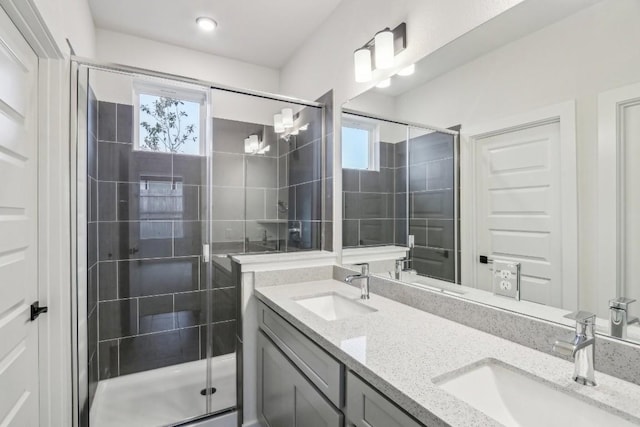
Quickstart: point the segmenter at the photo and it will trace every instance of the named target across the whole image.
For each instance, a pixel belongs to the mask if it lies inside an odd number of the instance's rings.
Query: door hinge
[[[33,321],[36,320],[39,316],[40,314],[48,312],[48,307],[40,307],[39,302],[38,300],[31,305],[31,314],[30,318],[32,322]]]

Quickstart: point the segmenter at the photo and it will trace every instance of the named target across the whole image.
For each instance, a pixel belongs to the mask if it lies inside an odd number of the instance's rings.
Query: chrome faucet
[[[626,339],[627,337],[627,328],[628,324],[635,322],[638,318],[629,318],[628,311],[628,306],[637,300],[624,297],[618,297],[620,298],[613,299],[609,301],[610,315],[610,334],[615,337]]]
[[[345,282],[351,284],[355,280],[361,280],[361,299],[369,299],[369,283],[370,279],[369,272],[369,263],[363,263],[361,264],[355,264],[361,267],[361,274],[357,275],[350,275],[345,278]]]
[[[553,346],[554,351],[565,356],[569,356],[574,358],[575,364],[573,380],[583,385],[596,386],[594,365],[595,361],[595,322],[596,316],[589,312],[583,311],[579,311],[563,317],[576,320],[576,329],[575,333],[567,339],[558,339]]]
[[[406,267],[411,261],[411,259],[409,258],[402,258],[400,259],[396,259],[395,262],[395,279],[397,280],[401,280],[402,272],[415,272],[415,270],[414,269],[410,269]]]

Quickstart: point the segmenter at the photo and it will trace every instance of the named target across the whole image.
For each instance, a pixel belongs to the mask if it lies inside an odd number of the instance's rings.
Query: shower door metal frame
[[[78,310],[79,306],[78,291],[81,285],[86,285],[86,238],[84,245],[79,245],[79,230],[86,230],[86,218],[78,214],[80,208],[86,210],[86,162],[83,167],[84,175],[80,174],[78,168],[87,157],[87,98],[84,103],[77,98],[81,92],[78,87],[83,88],[88,97],[88,73],[90,69],[141,75],[200,86],[208,88],[207,96],[206,157],[210,157],[213,141],[210,123],[211,117],[211,90],[219,90],[308,107],[325,109],[322,103],[248,89],[240,89],[207,81],[135,67],[97,61],[72,55],[71,59],[70,112],[70,175],[71,278],[72,382],[73,392],[72,403],[73,427],[79,427],[80,404],[79,399],[79,370],[81,361],[78,352]],[[211,278],[211,260],[210,243],[213,237],[210,221],[206,221],[207,225],[202,232],[208,243],[204,243],[202,256],[207,259],[206,267],[207,279]],[[188,420],[181,420],[183,424],[229,412],[229,408],[211,414],[211,396],[207,400],[207,413]],[[210,205],[213,180],[212,168],[208,166],[206,174],[206,204]],[[209,325],[207,331],[207,360],[211,360],[211,334]],[[207,364],[206,387],[211,388],[211,362]],[[211,306],[211,286],[207,285],[207,305]],[[211,312],[207,309],[207,325],[211,320]],[[242,407],[242,403],[237,400],[235,409]],[[84,275],[80,274],[80,267],[84,267]],[[80,75],[83,69],[87,71],[86,75]],[[209,253],[203,253],[207,248]]]

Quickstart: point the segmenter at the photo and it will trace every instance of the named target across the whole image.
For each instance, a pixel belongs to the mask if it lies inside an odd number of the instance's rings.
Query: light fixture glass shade
[[[211,18],[207,17],[197,17],[196,22],[201,29],[205,31],[213,31],[217,26],[217,22]]]
[[[390,86],[391,85],[391,81],[390,77],[379,82],[376,86],[378,88],[386,88]]]
[[[290,108],[283,108],[281,114],[282,112],[282,119],[283,125],[285,129],[292,128],[294,123],[293,122],[293,110]]]
[[[285,129],[283,122],[283,115],[281,114],[275,114],[274,117],[274,131],[277,133],[282,133],[286,130]]]
[[[360,48],[354,52],[355,80],[360,83],[367,82],[372,80],[372,68],[371,51],[367,48]]]
[[[375,64],[377,69],[387,69],[393,67],[395,54],[394,41],[394,33],[388,28],[377,33],[374,38],[375,48]]]
[[[404,68],[397,73],[400,76],[408,76],[414,74],[415,70],[415,64],[412,64],[407,67]]]

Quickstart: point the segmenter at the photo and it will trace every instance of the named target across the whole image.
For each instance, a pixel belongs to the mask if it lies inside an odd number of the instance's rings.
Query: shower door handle
[[[37,301],[32,304],[30,308],[31,310],[30,321],[34,321],[38,318],[40,314],[49,312],[48,311],[48,307],[45,306],[40,308],[39,301]]]

